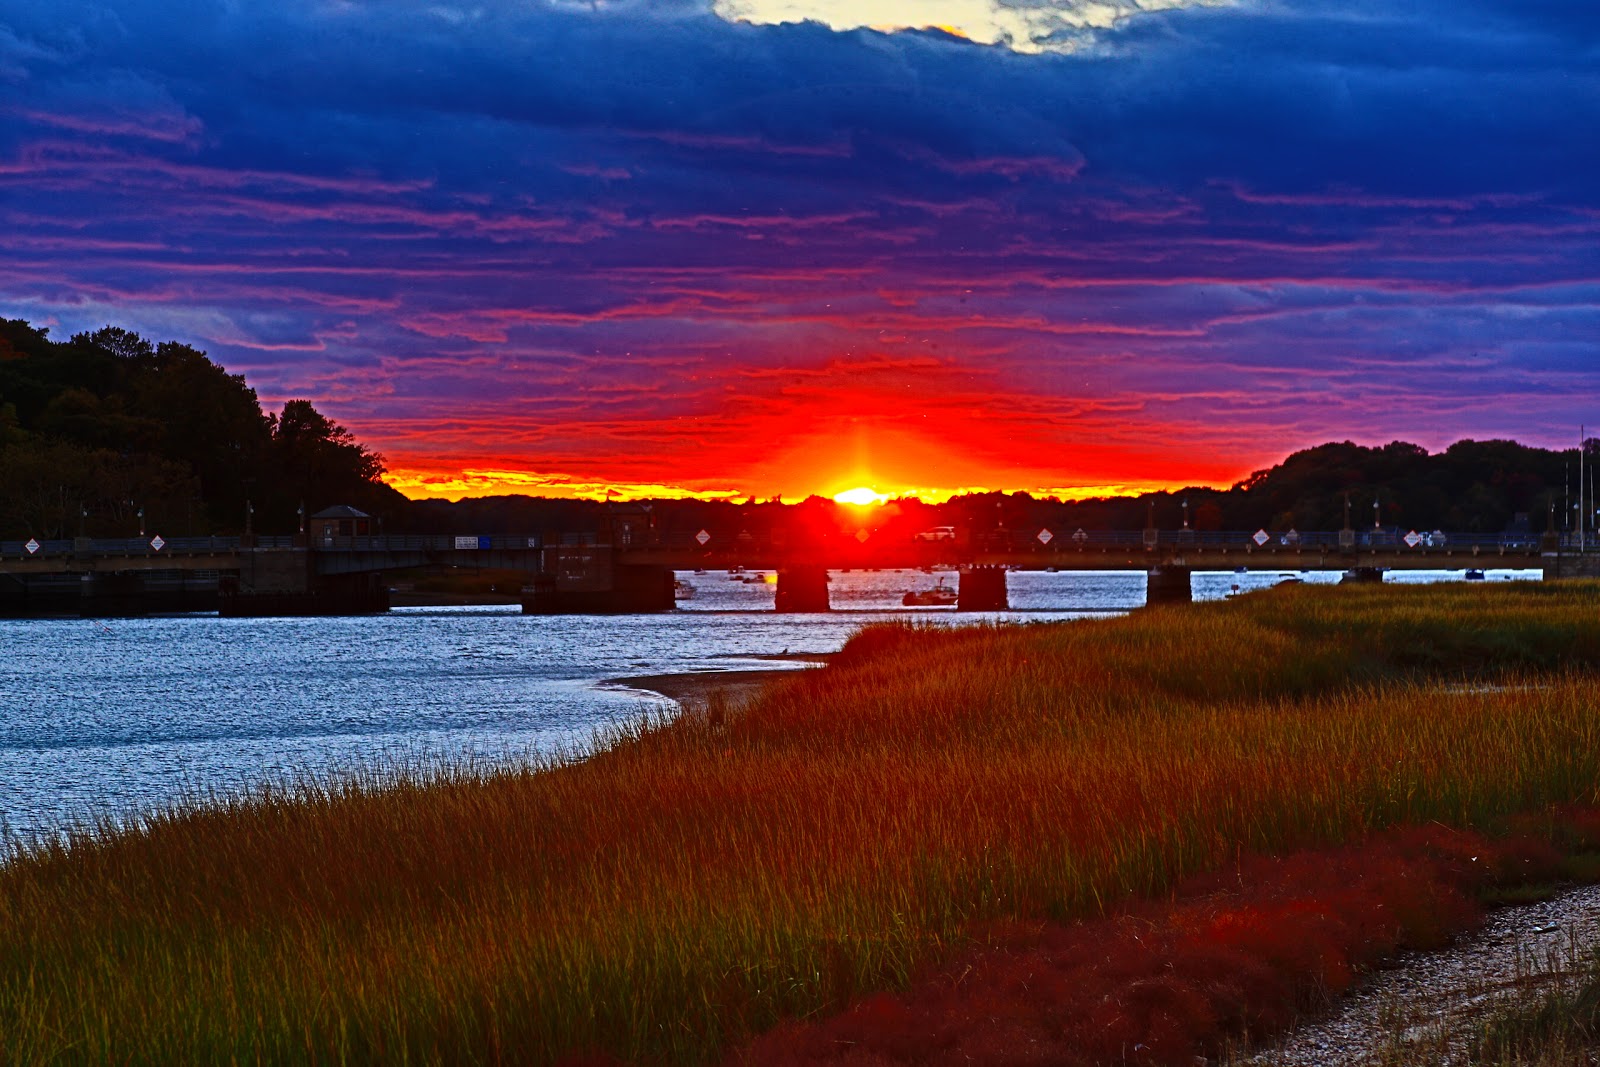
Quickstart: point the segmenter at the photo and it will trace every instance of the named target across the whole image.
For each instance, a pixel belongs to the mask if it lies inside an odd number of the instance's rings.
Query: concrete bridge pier
[[[29,614],[30,602],[30,587],[28,582],[21,577],[11,574],[0,575],[0,618],[20,617]]]
[[[0,578],[0,618],[54,617],[83,616],[89,601],[89,593],[81,575],[71,574],[20,575],[8,574]]]
[[[389,611],[388,587],[382,573],[314,574],[311,557],[306,549],[265,549],[245,546],[240,552],[240,569],[237,577],[224,576],[218,587],[218,613],[225,617],[302,617],[377,614]]]
[[[1347,569],[1339,584],[1351,583],[1356,584],[1383,584],[1383,568],[1374,566],[1356,565]]]
[[[1542,555],[1543,580],[1547,581],[1574,578],[1600,578],[1600,555],[1569,552],[1547,552]]]
[[[626,614],[670,611],[676,607],[674,571],[669,567],[654,565],[624,565],[611,563],[608,552],[594,550],[595,555],[605,554],[605,560],[586,560],[582,570],[553,568],[535,578],[522,600],[523,614]]]
[[[1191,603],[1193,599],[1192,586],[1192,567],[1180,564],[1167,563],[1152,567],[1148,572],[1146,605]]]
[[[827,569],[823,566],[810,564],[796,564],[778,568],[775,606],[777,611],[789,613],[825,612],[830,610]]]
[[[1009,609],[1006,573],[1006,567],[995,565],[974,565],[963,567],[959,573],[957,611],[1004,611]]]
[[[80,581],[80,614],[86,618],[136,617],[147,614],[151,608],[145,594],[145,577],[139,573],[123,572],[89,572],[82,575]]]

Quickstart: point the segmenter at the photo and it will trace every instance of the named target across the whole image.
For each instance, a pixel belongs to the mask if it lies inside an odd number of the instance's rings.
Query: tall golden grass
[[[0,870],[0,1033],[6,1062],[538,1062],[591,1054],[645,1062],[705,1063],[784,1019],[834,1011],[867,991],[900,987],[991,919],[1088,917],[1239,857],[1353,841],[1388,825],[1429,822],[1486,829],[1519,812],[1600,800],[1600,585],[1297,588],[1091,623],[942,630],[892,626],[863,631],[827,669],[799,674],[738,714],[718,706],[621,731],[591,758],[511,772],[457,771],[412,780],[330,783],[165,813],[119,830],[15,848]]]

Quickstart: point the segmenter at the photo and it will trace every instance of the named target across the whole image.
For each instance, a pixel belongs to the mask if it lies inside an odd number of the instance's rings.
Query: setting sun
[[[889,498],[885,495],[880,494],[868,487],[857,487],[834,495],[833,499],[837,502],[861,506],[866,506],[883,503]]]

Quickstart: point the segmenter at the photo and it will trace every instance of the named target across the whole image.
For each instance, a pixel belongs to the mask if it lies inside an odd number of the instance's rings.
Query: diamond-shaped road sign
[[[160,535],[157,535],[150,540],[150,546],[155,552],[160,552],[167,543]]]
[[[864,544],[867,539],[871,536],[870,532],[865,529],[862,529],[857,532],[856,538],[859,542]]]
[[[31,538],[25,543],[24,547],[30,555],[34,554],[42,547],[36,539]]]
[[[701,529],[695,536],[695,540],[701,545],[703,546],[708,543],[712,536],[705,529]]]
[[[1422,541],[1422,537],[1414,530],[1407,533],[1403,539],[1408,546],[1414,548]]]
[[[1043,529],[1036,535],[1039,542],[1044,545],[1048,545],[1054,536],[1050,530],[1046,529]]]
[[[1258,547],[1263,546],[1270,540],[1270,535],[1264,529],[1260,529],[1253,535],[1252,539]]]

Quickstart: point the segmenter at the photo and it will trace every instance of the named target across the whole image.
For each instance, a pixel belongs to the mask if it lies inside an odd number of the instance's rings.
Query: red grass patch
[[[1033,1064],[1189,1065],[1235,1040],[1259,1041],[1287,1028],[1298,1016],[1318,1010],[1349,987],[1356,971],[1404,948],[1436,948],[1482,921],[1473,895],[1483,888],[1550,877],[1560,856],[1548,843],[1529,837],[1491,838],[1434,825],[1394,830],[1356,846],[1282,857],[1244,857],[1232,868],[1184,883],[1167,902],[1135,904],[1107,919],[1071,924],[1008,924],[973,930],[973,947],[903,993],[873,995],[831,1019],[783,1025],[733,1055],[731,1062],[762,1065]],[[1557,819],[1569,840],[1600,831],[1600,818],[1569,811]]]

